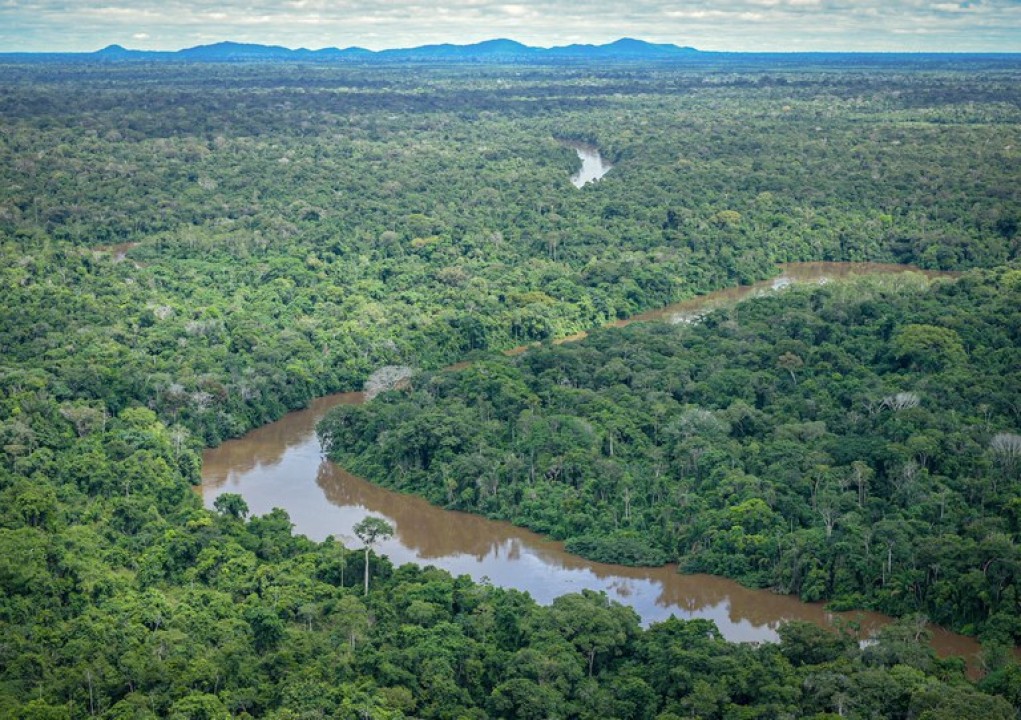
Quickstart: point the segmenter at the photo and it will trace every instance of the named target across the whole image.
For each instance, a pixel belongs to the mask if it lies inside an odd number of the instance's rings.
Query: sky
[[[0,52],[87,52],[115,43],[131,48],[172,50],[226,40],[311,48],[360,46],[374,50],[446,42],[462,44],[503,37],[542,47],[576,43],[602,43],[625,37],[724,51],[864,51],[1021,52],[1021,0],[754,0],[467,0],[425,3],[419,0],[55,0],[0,0]]]

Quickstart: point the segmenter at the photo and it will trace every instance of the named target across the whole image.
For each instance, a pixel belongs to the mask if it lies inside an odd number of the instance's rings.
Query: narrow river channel
[[[325,459],[315,434],[315,425],[333,405],[363,402],[362,393],[343,393],[317,399],[308,409],[296,412],[204,453],[202,494],[208,508],[221,492],[240,493],[254,514],[263,514],[278,506],[288,512],[297,531],[319,541],[331,534],[354,548],[360,545],[351,528],[368,514],[383,516],[395,526],[395,536],[377,549],[397,564],[409,562],[432,565],[482,581],[527,591],[540,603],[548,603],[560,595],[585,588],[605,591],[610,598],[633,607],[646,624],[670,617],[712,619],[730,641],[772,641],[781,622],[797,619],[826,625],[837,615],[860,623],[865,634],[890,621],[879,613],[828,613],[821,605],[804,603],[792,597],[745,588],[729,580],[705,575],[681,575],[675,565],[658,568],[631,568],[588,561],[566,552],[562,545],[506,523],[431,506],[422,499],[379,488]],[[901,266],[839,263],[803,263],[784,266],[781,277],[755,285],[729,289],[638,316],[628,321],[685,321],[719,305],[798,282],[821,282],[850,274],[895,273],[910,269]],[[940,654],[973,657],[979,648],[974,640],[935,628],[934,646]]]

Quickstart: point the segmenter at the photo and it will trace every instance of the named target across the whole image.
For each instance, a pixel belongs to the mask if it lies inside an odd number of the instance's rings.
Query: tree
[[[214,500],[213,505],[216,510],[223,515],[231,517],[235,519],[243,519],[249,514],[249,508],[242,496],[236,493],[223,493]]]
[[[563,711],[563,699],[554,688],[538,684],[528,678],[514,678],[502,683],[495,687],[489,699],[489,709],[493,714],[506,718],[537,719],[559,716]]]
[[[856,644],[851,636],[824,628],[802,621],[790,621],[781,625],[778,630],[781,653],[795,666],[816,665],[832,662],[845,654],[850,654]]]
[[[346,594],[337,602],[335,615],[338,620],[337,631],[345,638],[352,652],[356,649],[357,643],[367,635],[370,625],[368,612],[363,602],[351,595]]]
[[[610,601],[606,595],[586,589],[579,594],[564,595],[553,602],[549,616],[552,624],[559,634],[572,643],[586,657],[589,677],[593,676],[598,655],[615,655],[621,653],[636,633],[638,626],[638,617],[631,609]]]
[[[74,426],[78,437],[84,437],[98,429],[105,429],[107,415],[105,410],[83,405],[63,404],[60,409],[60,414]]]
[[[1021,435],[1003,432],[995,435],[990,442],[990,448],[1006,479],[1010,480],[1021,463]]]
[[[967,357],[960,338],[954,330],[926,324],[908,324],[900,329],[893,337],[891,343],[895,356],[910,366],[930,371],[938,371],[947,367],[963,363]]]
[[[259,653],[274,649],[283,638],[285,634],[285,626],[278,614],[271,609],[262,605],[255,605],[245,611],[244,618],[248,623],[251,629],[255,648]]]
[[[785,370],[790,374],[793,383],[797,384],[796,370],[800,369],[804,364],[803,358],[793,353],[785,352],[777,359],[777,366]]]
[[[365,561],[364,580],[365,596],[369,590],[369,556],[371,548],[375,543],[392,537],[394,533],[394,527],[380,517],[368,516],[354,526],[353,531],[364,544]]]

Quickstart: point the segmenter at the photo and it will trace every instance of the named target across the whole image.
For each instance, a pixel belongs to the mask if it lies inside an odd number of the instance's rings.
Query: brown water
[[[635,608],[645,624],[671,617],[712,619],[727,639],[734,641],[772,641],[781,622],[797,619],[825,625],[837,615],[860,622],[866,634],[890,620],[876,613],[828,613],[821,605],[803,603],[793,597],[745,588],[729,580],[711,576],[678,574],[675,565],[658,568],[630,568],[587,561],[565,551],[562,545],[504,522],[433,507],[422,499],[379,488],[326,460],[314,433],[315,425],[333,405],[362,403],[362,393],[346,393],[319,398],[309,407],[204,453],[202,490],[207,507],[223,491],[241,494],[254,514],[263,514],[278,506],[288,511],[297,531],[317,540],[332,535],[352,546],[360,546],[351,528],[368,514],[383,516],[395,526],[395,536],[378,548],[394,562],[428,564],[498,585],[528,591],[539,603],[548,603],[560,595],[585,588],[605,591],[609,597]],[[779,283],[814,281],[851,272],[902,272],[902,266],[812,264],[785,266],[783,280],[715,293],[701,299],[701,303],[731,302]],[[934,644],[939,654],[973,656],[979,648],[972,639],[937,629]],[[671,319],[677,313],[698,312],[699,306],[691,301],[645,315],[646,319]]]
[[[673,324],[692,322],[715,309],[735,303],[746,298],[764,295],[798,284],[822,284],[864,275],[895,275],[907,273],[921,274],[930,279],[938,277],[953,277],[960,273],[922,270],[913,266],[878,263],[820,262],[781,264],[781,275],[751,285],[732,287],[639,314],[614,322],[613,326],[620,327],[636,322],[665,321]]]
[[[803,262],[781,264],[778,276],[749,285],[730,287],[611,322],[607,327],[623,327],[636,322],[667,322],[673,324],[692,323],[715,309],[734,304],[744,299],[760,296],[779,291],[797,284],[821,284],[866,275],[895,275],[909,273],[919,274],[931,279],[939,277],[954,277],[960,274],[955,272],[923,270],[909,265],[863,262]],[[589,334],[583,331],[552,341],[556,344],[579,341]],[[533,345],[522,345],[506,351],[507,355],[518,355]]]

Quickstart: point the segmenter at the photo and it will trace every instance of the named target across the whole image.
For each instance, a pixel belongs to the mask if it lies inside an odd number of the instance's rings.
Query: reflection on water
[[[354,476],[324,458],[314,432],[314,424],[335,404],[360,402],[361,393],[349,393],[320,398],[310,409],[289,414],[281,420],[205,453],[203,494],[208,507],[223,491],[242,494],[254,514],[265,514],[277,506],[286,509],[299,532],[318,540],[332,535],[353,547],[360,546],[352,527],[368,514],[383,516],[395,526],[395,536],[378,548],[396,564],[411,562],[435,565],[456,575],[467,574],[477,580],[487,579],[495,585],[526,590],[540,603],[548,603],[560,595],[585,588],[605,591],[612,598],[633,607],[647,624],[670,617],[713,619],[727,639],[738,641],[776,640],[776,629],[784,620],[799,619],[825,624],[834,617],[819,605],[802,603],[795,598],[742,587],[729,580],[711,576],[678,574],[674,565],[658,568],[630,568],[588,561],[564,551],[562,545],[512,525],[469,514],[441,510],[419,498],[386,490]],[[975,648],[969,639],[941,633],[940,648],[942,652],[970,654]],[[849,613],[844,616],[859,621],[867,633],[888,620],[875,613]]]
[[[378,548],[396,564],[411,562],[434,565],[450,572],[529,592],[537,601],[544,604],[565,593],[589,589],[605,591],[609,597],[633,607],[646,624],[673,616],[684,618],[705,618],[715,621],[725,638],[735,641],[775,641],[777,628],[784,620],[799,619],[824,624],[834,617],[819,605],[803,603],[792,597],[745,588],[731,581],[711,576],[678,574],[675,565],[658,568],[631,568],[586,561],[565,551],[562,545],[506,523],[434,507],[421,499],[375,487],[325,459],[314,432],[315,425],[333,405],[362,403],[362,393],[345,393],[319,398],[310,407],[204,453],[202,490],[207,507],[221,492],[241,493],[254,514],[264,514],[277,507],[287,510],[298,531],[316,540],[332,535],[353,547],[360,546],[352,527],[368,514],[383,516],[395,526],[395,536]],[[702,305],[690,302],[646,314],[636,319],[669,319],[679,312],[704,312],[705,303],[729,301],[773,285],[769,283],[725,291],[701,299]],[[938,630],[935,645],[941,654],[974,655],[978,646],[968,638]],[[820,280],[823,267],[834,277],[847,268],[828,263],[785,268],[791,281]],[[890,620],[876,613],[844,613],[844,617],[860,622],[866,633]]]
[[[315,426],[325,415],[328,410],[340,404],[362,404],[364,397],[360,391],[327,395],[316,399],[305,409],[289,413],[277,421],[253,430],[239,438],[226,441],[216,448],[205,451],[203,455],[203,487],[229,485],[236,489],[224,489],[223,492],[239,492],[237,486],[263,482],[307,473],[310,468],[314,471],[321,462],[322,452],[315,434]]]
[[[539,603],[549,603],[558,596],[584,588],[602,590],[612,598],[632,606],[647,623],[676,615],[682,617],[704,617],[716,620],[728,638],[744,640],[766,640],[775,638],[774,632],[782,618],[810,616],[819,623],[827,616],[819,606],[805,606],[792,598],[748,590],[722,578],[702,575],[679,575],[675,566],[656,568],[629,568],[587,561],[565,551],[561,543],[553,542],[504,522],[494,522],[483,517],[435,508],[419,498],[388,492],[349,473],[327,460],[319,466],[316,482],[331,505],[341,511],[319,521],[329,523],[356,546],[350,527],[367,513],[386,516],[396,529],[396,535],[383,550],[396,562],[430,563],[456,574],[467,574],[477,579],[487,577],[495,585],[527,590]],[[869,628],[879,624],[866,618]],[[317,532],[326,533],[325,524]]]

